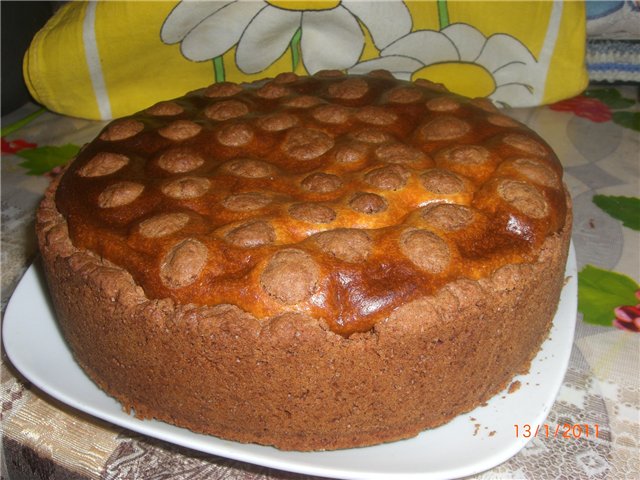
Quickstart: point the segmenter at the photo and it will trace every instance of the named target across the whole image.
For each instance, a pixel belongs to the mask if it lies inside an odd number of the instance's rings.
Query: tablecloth
[[[553,105],[507,112],[539,132],[555,150],[565,166],[565,179],[573,198],[575,220],[573,235],[579,269],[579,312],[569,368],[546,425],[584,425],[598,429],[598,436],[574,436],[537,435],[513,458],[473,478],[512,478],[535,479],[577,478],[599,479],[640,478],[640,286],[640,209],[640,107],[637,86],[593,87],[578,97]],[[3,477],[14,479],[206,479],[215,478],[262,479],[293,479],[312,478],[211,456],[141,436],[82,414],[45,395],[23,378],[3,354],[0,387]],[[103,127],[103,123],[59,116],[29,104],[2,120],[2,312],[25,270],[38,255],[33,226],[35,210],[52,175]]]

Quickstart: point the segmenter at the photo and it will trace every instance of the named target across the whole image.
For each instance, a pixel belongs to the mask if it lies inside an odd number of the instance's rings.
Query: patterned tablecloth
[[[637,87],[593,87],[579,97],[550,106],[509,112],[541,134],[555,150],[566,168],[566,181],[572,194],[575,212],[573,239],[577,253],[579,276],[579,314],[568,372],[546,424],[598,426],[598,435],[561,437],[537,435],[514,458],[474,478],[512,478],[545,479],[568,478],[640,478],[640,304],[640,134],[640,107]],[[2,474],[8,478],[65,479],[178,479],[240,478],[247,479],[310,478],[302,475],[282,472],[203,454],[137,435],[87,416],[64,406],[25,381],[3,354],[1,377]],[[2,120],[2,313],[14,289],[37,253],[34,231],[34,211],[52,174],[103,127],[102,123],[63,117],[27,105]]]

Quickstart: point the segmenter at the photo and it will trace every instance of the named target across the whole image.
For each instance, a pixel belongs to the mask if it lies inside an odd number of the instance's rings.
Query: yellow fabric
[[[69,4],[64,7],[35,35],[31,46],[25,54],[24,69],[25,82],[34,98],[42,104],[54,111],[93,119],[100,117],[91,84],[87,81],[89,74],[86,63],[82,35],[82,20],[86,5]]]
[[[586,24],[584,2],[461,1],[445,0],[379,2],[278,0],[197,2],[133,1],[71,2],[62,7],[33,40],[24,58],[24,76],[34,99],[53,111],[83,118],[102,119],[125,116],[161,100],[180,96],[187,92],[222,80],[246,82],[292,70],[305,75],[323,68],[337,68],[356,74],[379,68],[388,69],[398,77],[407,79],[426,78],[446,84],[451,90],[470,96],[487,96],[501,106],[528,106],[554,102],[580,93],[589,81],[584,63]]]

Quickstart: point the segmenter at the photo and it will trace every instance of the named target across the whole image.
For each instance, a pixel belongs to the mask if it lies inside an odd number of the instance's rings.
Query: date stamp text
[[[568,439],[591,438],[599,438],[600,433],[598,424],[575,424],[566,423],[557,425],[543,424],[538,425],[524,424],[514,424],[515,434],[516,438],[559,438]]]

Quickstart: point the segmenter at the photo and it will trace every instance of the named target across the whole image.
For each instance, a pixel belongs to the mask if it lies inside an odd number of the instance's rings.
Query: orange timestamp
[[[524,424],[514,424],[515,434],[516,438],[561,438],[568,439],[591,438],[599,438],[600,430],[598,424],[575,424],[566,423],[557,425],[543,424],[538,425]]]

